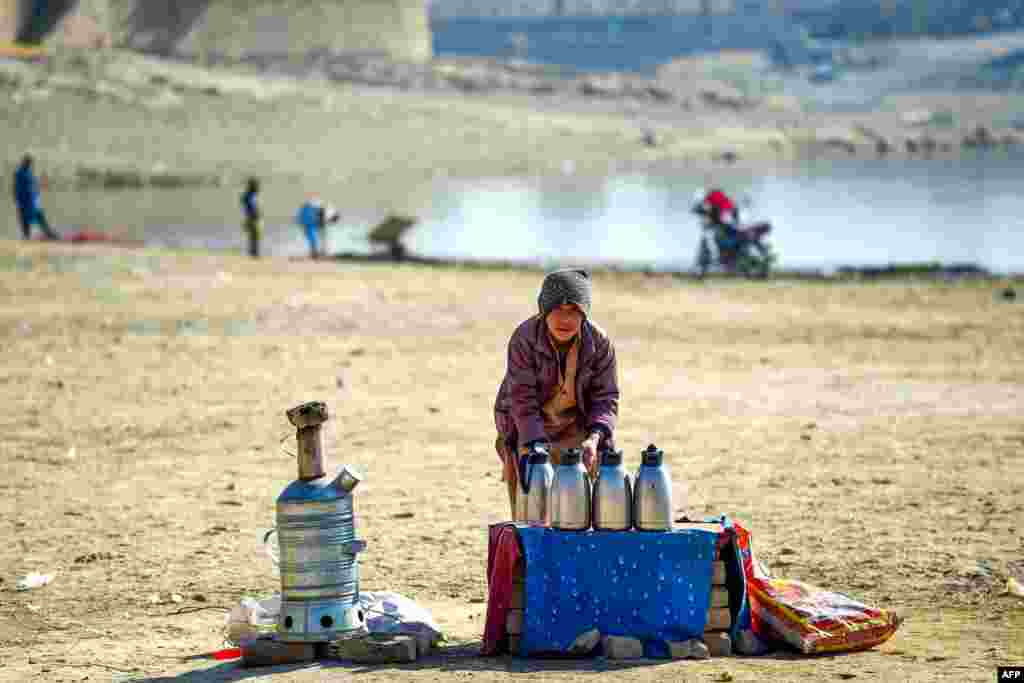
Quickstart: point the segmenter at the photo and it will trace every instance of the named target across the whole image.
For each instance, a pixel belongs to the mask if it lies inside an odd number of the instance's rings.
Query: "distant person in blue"
[[[59,239],[58,235],[52,230],[40,205],[40,190],[38,181],[33,172],[33,158],[29,155],[25,155],[15,173],[13,192],[24,239],[30,239],[32,223],[38,224],[47,238],[53,240]]]
[[[257,196],[260,190],[259,180],[255,178],[250,178],[247,183],[246,188],[241,197],[241,202],[243,214],[243,228],[248,238],[248,253],[253,258],[260,258],[260,244],[262,233],[262,216],[257,201]]]
[[[307,241],[309,245],[311,258],[316,259],[324,255],[326,247],[326,224],[338,222],[339,213],[332,207],[325,204],[317,197],[312,197],[300,207],[295,221],[303,227]]]

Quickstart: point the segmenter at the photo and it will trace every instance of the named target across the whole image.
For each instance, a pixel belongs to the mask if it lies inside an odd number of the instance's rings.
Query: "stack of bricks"
[[[410,663],[430,654],[435,643],[429,635],[417,636],[398,634],[369,633],[327,642],[310,643],[281,641],[274,637],[245,642],[241,647],[242,662],[244,667],[254,667],[304,663],[327,659],[337,659],[362,664]]]
[[[727,656],[732,655],[732,644],[729,632],[732,625],[729,594],[726,582],[726,570],[725,563],[718,554],[712,565],[713,566],[710,597],[710,605],[707,617],[703,641],[712,657]]]
[[[519,557],[513,570],[513,585],[511,605],[506,618],[506,630],[508,634],[509,652],[517,656],[520,651],[520,640],[524,622],[525,570],[523,559]]]

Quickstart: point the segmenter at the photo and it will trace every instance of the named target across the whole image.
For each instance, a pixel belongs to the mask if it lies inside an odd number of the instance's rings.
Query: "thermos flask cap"
[[[549,453],[545,448],[537,446],[531,451],[528,458],[528,462],[531,464],[543,464],[549,462]]]
[[[618,451],[611,449],[606,449],[602,452],[601,459],[601,466],[617,466],[622,464],[623,460],[623,451],[619,450]]]
[[[641,454],[642,460],[642,465],[649,466],[661,466],[663,461],[663,451],[657,448],[654,444],[650,444]]]

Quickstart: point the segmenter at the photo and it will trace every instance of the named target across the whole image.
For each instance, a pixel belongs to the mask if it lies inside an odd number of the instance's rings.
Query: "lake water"
[[[404,242],[413,252],[425,256],[479,260],[608,264],[673,270],[692,268],[700,227],[689,211],[696,190],[713,182],[753,201],[746,218],[771,220],[775,228],[771,238],[784,268],[813,269],[914,262],[973,263],[1001,273],[1024,273],[1024,159],[1001,156],[951,161],[901,160],[856,160],[808,162],[767,172],[725,168],[713,178],[684,168],[586,179],[568,171],[555,177],[430,182],[402,194],[405,210],[413,210],[421,220]],[[206,188],[185,190],[67,191],[46,193],[44,201],[52,222],[64,231],[87,226],[173,248],[242,249],[236,189]],[[299,256],[307,252],[300,230],[290,221],[307,188],[284,182],[269,182],[262,201],[267,218],[264,252],[276,256]],[[345,218],[330,230],[330,251],[367,252],[366,230],[387,211],[379,206],[338,203]],[[3,236],[14,238],[18,233],[11,211],[4,222]]]
[[[607,16],[478,17],[433,18],[431,24],[434,55],[443,56],[470,56],[507,59],[519,57],[539,64],[560,65],[583,71],[631,71],[653,75],[659,65],[681,56],[702,52],[731,49],[770,50],[781,42],[793,46],[799,46],[800,28],[786,19],[770,14],[716,15],[713,20],[690,14]]]

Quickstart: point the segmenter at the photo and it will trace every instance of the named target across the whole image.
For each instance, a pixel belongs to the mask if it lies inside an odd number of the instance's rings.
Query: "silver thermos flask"
[[[521,472],[519,489],[516,501],[516,521],[547,527],[551,526],[551,493],[554,477],[554,470],[549,461],[549,453],[547,447],[537,443],[525,456],[525,472]]]
[[[591,523],[591,484],[587,473],[581,462],[581,448],[569,448],[563,452],[560,465],[555,469],[555,477],[551,492],[552,510],[552,528],[577,531],[590,529]]]
[[[622,462],[624,452],[606,449],[602,451],[598,478],[594,485],[593,498],[593,525],[596,530],[615,531],[628,530],[632,528],[632,512],[633,502],[631,477],[625,472]]]
[[[665,454],[652,443],[641,454],[641,463],[634,486],[633,518],[636,529],[642,531],[666,531],[672,529],[672,485],[668,470],[663,461]]]

